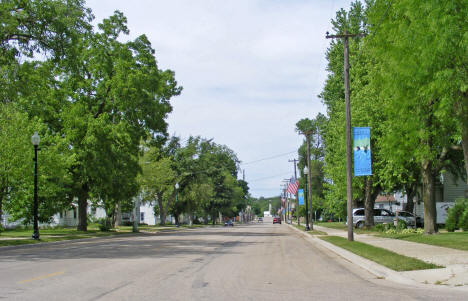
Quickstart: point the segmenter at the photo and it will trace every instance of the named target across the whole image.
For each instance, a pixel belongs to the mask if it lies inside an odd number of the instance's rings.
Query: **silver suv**
[[[392,212],[386,209],[374,209],[374,224],[389,223],[393,223],[393,220],[395,216]],[[357,209],[353,209],[353,225],[357,228],[362,228],[365,224],[365,209],[363,208],[355,208]]]

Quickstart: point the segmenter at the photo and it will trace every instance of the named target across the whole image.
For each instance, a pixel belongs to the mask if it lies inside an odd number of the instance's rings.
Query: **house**
[[[468,187],[465,181],[459,177],[454,176],[454,175],[446,171],[440,178],[436,179],[435,188],[435,193],[437,216],[437,224],[443,224],[445,222],[449,208],[453,207],[455,201],[460,198],[463,198],[465,191]],[[375,202],[375,208],[384,208],[393,211],[398,210],[402,210],[407,202],[407,198],[405,194],[401,193],[396,193],[392,195],[379,195]],[[420,197],[416,196],[414,200],[414,213],[419,216],[424,216],[424,203]],[[422,193],[418,194],[422,196]]]

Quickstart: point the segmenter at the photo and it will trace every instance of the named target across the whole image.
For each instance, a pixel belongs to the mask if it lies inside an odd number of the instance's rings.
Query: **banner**
[[[354,168],[354,176],[363,176],[372,175],[371,162],[370,134],[370,127],[353,127],[353,146]]]
[[[304,190],[302,189],[298,189],[297,192],[298,195],[299,205],[304,205]]]

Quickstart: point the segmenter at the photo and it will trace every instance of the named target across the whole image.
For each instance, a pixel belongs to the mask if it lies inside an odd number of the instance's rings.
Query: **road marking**
[[[17,283],[21,284],[28,283],[33,281],[46,279],[49,278],[56,276],[61,275],[65,273],[65,271],[59,271],[59,272],[43,275],[37,277],[24,280],[23,280]]]

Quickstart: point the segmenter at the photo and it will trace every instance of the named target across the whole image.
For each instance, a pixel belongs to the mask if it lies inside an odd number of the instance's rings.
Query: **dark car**
[[[278,217],[274,217],[273,220],[273,224],[277,224],[275,223],[281,224],[281,219]]]
[[[225,220],[224,226],[231,226],[232,227],[234,225],[232,221],[233,220],[227,220],[226,222]]]

